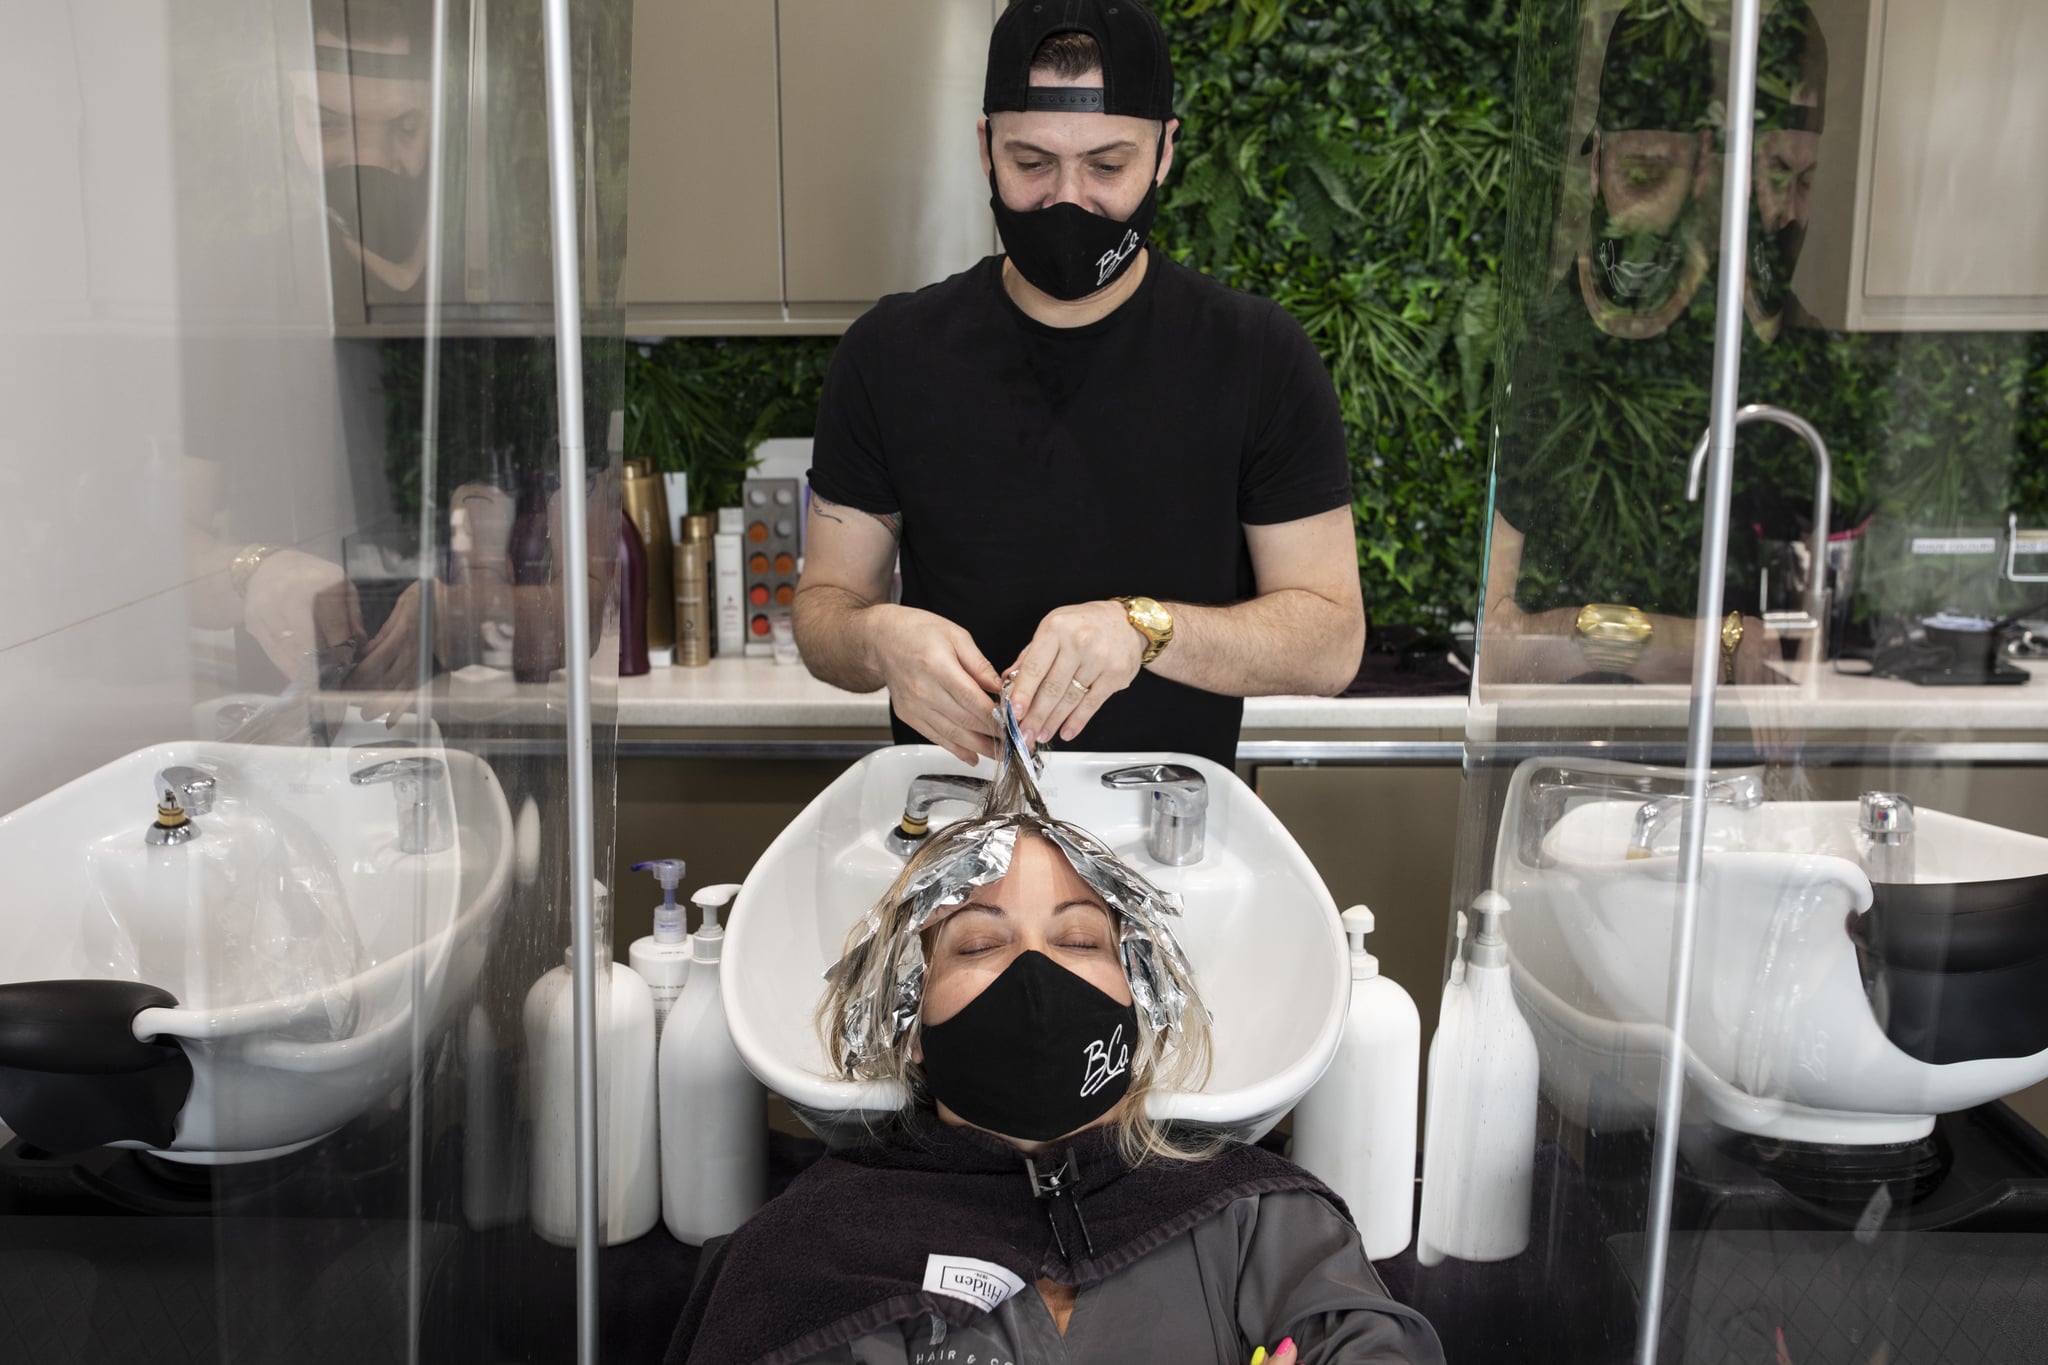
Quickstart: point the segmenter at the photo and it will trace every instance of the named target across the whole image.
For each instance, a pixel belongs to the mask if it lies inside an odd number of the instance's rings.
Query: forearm
[[[889,605],[868,603],[857,594],[837,586],[815,585],[801,587],[794,600],[792,622],[798,647],[805,665],[816,678],[848,691],[863,693],[881,689],[886,683],[867,638],[868,614]]]
[[[1175,603],[1166,604],[1174,619],[1174,640],[1149,667],[1153,673],[1187,685],[1228,696],[1333,695],[1343,690],[1357,675],[1365,637],[1365,621],[1356,602],[1338,602],[1306,589],[1282,589],[1227,607],[1206,607]]]

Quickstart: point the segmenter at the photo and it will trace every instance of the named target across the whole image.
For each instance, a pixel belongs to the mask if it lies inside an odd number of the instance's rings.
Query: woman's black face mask
[[[1158,168],[1163,160],[1165,130],[1161,129],[1151,185],[1130,218],[1120,222],[1067,202],[1025,212],[1008,208],[995,183],[992,131],[985,133],[990,145],[991,206],[1006,253],[1025,280],[1046,294],[1065,301],[1080,300],[1109,286],[1135,262],[1156,218],[1158,206]]]
[[[1131,1086],[1131,1059],[1138,1026],[1135,1006],[1121,1003],[1039,951],[1025,951],[963,1009],[941,1024],[922,1026],[923,1069],[930,1094],[971,1125],[1002,1135],[1029,1141],[1049,1141],[1085,1127],[1112,1111]]]

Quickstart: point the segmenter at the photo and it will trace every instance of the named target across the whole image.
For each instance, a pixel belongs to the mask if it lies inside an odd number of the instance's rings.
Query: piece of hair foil
[[[1192,972],[1171,925],[1183,912],[1177,896],[1159,889],[1088,831],[1051,817],[1031,775],[1043,762],[1025,748],[1006,686],[995,714],[1006,738],[1002,772],[989,790],[991,800],[1004,791],[1019,809],[993,810],[932,832],[935,850],[900,892],[897,908],[908,907],[891,942],[883,940],[884,909],[872,910],[861,922],[842,958],[824,975],[848,990],[848,1003],[840,1021],[843,1055],[849,1070],[882,1057],[918,1022],[927,970],[921,934],[968,901],[973,890],[1006,876],[1020,832],[1049,840],[1118,919],[1120,955],[1135,1003],[1157,1035],[1179,1024],[1188,1006]]]

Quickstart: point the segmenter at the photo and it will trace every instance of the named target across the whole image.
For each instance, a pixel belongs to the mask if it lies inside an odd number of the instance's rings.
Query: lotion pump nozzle
[[[1351,972],[1354,980],[1370,979],[1378,975],[1379,965],[1377,959],[1366,947],[1366,938],[1375,928],[1374,916],[1369,908],[1361,904],[1345,910],[1340,916],[1351,947]]]
[[[742,888],[739,884],[726,883],[702,887],[690,897],[700,911],[701,919],[699,930],[693,937],[693,956],[700,961],[715,961],[719,958],[724,930],[719,921],[721,909],[729,905]]]
[[[682,942],[687,936],[687,928],[683,910],[676,900],[677,889],[685,874],[686,863],[679,859],[642,861],[633,865],[631,870],[651,872],[664,889],[664,903],[655,910],[653,936],[657,941],[667,943]]]

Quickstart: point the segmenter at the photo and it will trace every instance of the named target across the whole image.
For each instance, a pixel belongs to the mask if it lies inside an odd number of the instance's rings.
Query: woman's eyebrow
[[[1056,915],[1075,909],[1091,909],[1107,915],[1107,907],[1098,900],[1091,898],[1072,898],[1055,906],[1052,913]]]

